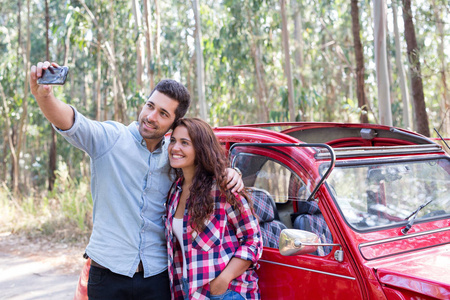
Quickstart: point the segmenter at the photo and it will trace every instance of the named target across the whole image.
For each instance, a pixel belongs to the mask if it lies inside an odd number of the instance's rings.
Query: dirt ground
[[[82,256],[84,252],[85,244],[65,244],[52,241],[49,239],[41,237],[32,239],[24,236],[7,233],[0,233],[0,299],[28,300],[47,299],[72,299],[74,294],[80,272],[85,261]]]

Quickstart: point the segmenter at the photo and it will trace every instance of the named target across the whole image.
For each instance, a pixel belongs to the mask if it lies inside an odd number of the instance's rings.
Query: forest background
[[[280,121],[361,122],[379,123],[412,129],[427,136],[434,136],[434,127],[445,136],[450,136],[450,100],[448,94],[450,11],[448,0],[373,0],[369,1],[255,0],[165,0],[82,0],[60,1],[38,0],[0,1],[0,232],[23,232],[30,235],[48,235],[63,241],[87,239],[91,228],[92,201],[89,186],[89,157],[59,137],[42,114],[29,90],[28,76],[31,65],[47,60],[71,67],[66,86],[54,88],[57,97],[73,105],[86,116],[100,121],[110,119],[126,123],[135,120],[141,107],[152,88],[161,78],[174,78],[187,86],[194,99],[188,115],[201,117],[214,126]]]

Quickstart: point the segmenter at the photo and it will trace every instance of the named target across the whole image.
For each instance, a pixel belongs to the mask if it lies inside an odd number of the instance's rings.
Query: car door
[[[328,247],[330,250],[324,251],[325,247],[320,251],[311,254],[288,256],[281,255],[277,244],[280,233],[282,229],[295,227],[297,218],[303,217],[299,206],[303,205],[314,187],[314,182],[308,171],[307,162],[299,163],[302,149],[272,146],[268,147],[246,145],[234,147],[230,153],[232,164],[242,170],[244,183],[249,188],[252,195],[257,191],[257,196],[252,197],[254,202],[255,212],[258,216],[265,245],[258,272],[262,299],[344,299],[364,299],[353,266],[348,255],[344,255],[341,262],[336,260],[335,253],[340,250],[340,246]],[[332,243],[342,244],[337,235],[331,231],[332,226],[328,226],[326,217],[322,217],[323,226],[329,231]],[[313,205],[320,211],[320,200]],[[261,198],[269,203],[260,204]],[[261,190],[265,193],[265,197],[260,197]]]

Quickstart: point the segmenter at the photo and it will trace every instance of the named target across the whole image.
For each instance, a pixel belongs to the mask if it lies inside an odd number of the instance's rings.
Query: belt
[[[103,269],[109,269],[99,264],[91,259],[91,266],[92,266]],[[142,261],[140,261],[136,270],[135,273],[143,272],[144,271]]]

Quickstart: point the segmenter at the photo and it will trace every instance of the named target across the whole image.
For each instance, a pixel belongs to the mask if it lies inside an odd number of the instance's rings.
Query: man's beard
[[[165,132],[161,132],[161,128],[155,125],[154,123],[146,121],[141,121],[141,122],[139,125],[139,131],[141,135],[144,139],[161,139],[165,134]],[[144,128],[144,122],[148,127],[152,127],[154,130],[151,132],[147,132]]]

